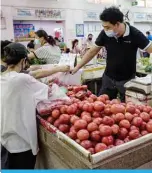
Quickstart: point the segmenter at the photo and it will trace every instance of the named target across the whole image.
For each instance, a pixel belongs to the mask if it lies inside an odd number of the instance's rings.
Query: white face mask
[[[116,37],[117,36],[117,32],[116,34],[113,30],[107,30],[109,31],[105,31],[105,34],[109,37]]]
[[[34,42],[36,45],[40,45],[41,43],[39,39],[35,39]]]

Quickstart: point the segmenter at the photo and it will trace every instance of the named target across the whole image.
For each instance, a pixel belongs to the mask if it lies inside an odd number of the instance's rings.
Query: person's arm
[[[29,74],[35,78],[38,79],[43,78],[49,76],[58,72],[68,72],[70,69],[70,67],[65,65],[63,66],[59,66],[53,67],[50,69],[40,69],[35,71],[31,71]]]
[[[151,44],[149,46],[146,50],[146,52],[150,53],[148,54],[152,53],[152,41]]]
[[[85,54],[82,58],[81,62],[71,71],[72,73],[73,74],[74,74],[81,68],[86,64],[92,59],[93,59],[95,55],[99,52],[102,47],[103,45],[104,47],[104,35],[105,35],[104,31],[101,31],[101,32],[96,40],[95,45],[90,48]]]
[[[80,63],[73,69],[72,74],[76,73],[79,69],[80,69],[86,64],[93,58],[94,58],[95,55],[100,51],[101,47],[93,46],[90,50],[89,49],[83,57]]]
[[[133,33],[134,41],[138,47],[139,48],[144,51],[149,52],[147,53],[152,53],[152,42],[148,40],[146,36],[141,32],[137,29],[135,28],[133,28],[132,32],[133,30]]]

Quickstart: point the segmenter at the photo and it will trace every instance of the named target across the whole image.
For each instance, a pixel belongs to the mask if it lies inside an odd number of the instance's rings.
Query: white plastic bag
[[[57,84],[53,84],[50,90],[49,95],[49,99],[50,101],[57,100],[63,100],[67,101],[71,99],[66,95],[66,94]]]

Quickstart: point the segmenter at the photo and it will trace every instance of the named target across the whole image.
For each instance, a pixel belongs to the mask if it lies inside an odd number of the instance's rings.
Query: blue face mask
[[[107,30],[109,31],[105,31],[105,34],[109,37],[116,37],[117,36],[117,32],[116,34],[113,30]]]
[[[35,39],[34,42],[36,45],[40,45],[41,43],[39,39]]]

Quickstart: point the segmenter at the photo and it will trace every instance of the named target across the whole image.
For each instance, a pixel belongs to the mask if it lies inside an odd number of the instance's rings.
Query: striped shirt
[[[49,64],[58,64],[60,60],[61,54],[60,48],[57,46],[53,46],[47,43],[46,44],[39,48],[34,52],[37,58],[46,60],[46,63]]]

